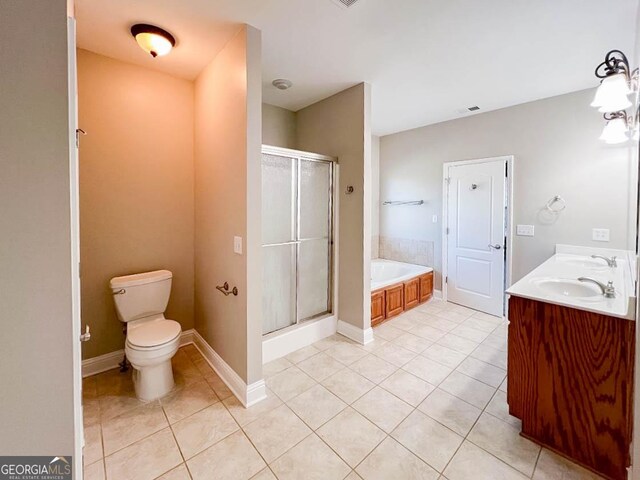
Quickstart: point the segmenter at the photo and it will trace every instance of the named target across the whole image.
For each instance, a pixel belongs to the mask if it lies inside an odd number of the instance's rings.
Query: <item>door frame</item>
[[[311,321],[326,317],[336,315],[336,297],[337,287],[336,280],[337,264],[336,260],[337,256],[337,193],[337,181],[338,161],[336,157],[293,149],[262,144],[261,154],[265,154],[290,158],[296,162],[295,173],[297,180],[296,195],[294,201],[296,208],[294,214],[296,218],[295,226],[298,230],[300,223],[300,204],[298,198],[300,191],[300,183],[299,168],[302,160],[326,163],[330,166],[329,179],[329,208],[328,229],[329,237],[328,266],[328,282],[327,293],[328,307],[327,311],[303,319],[299,318],[298,294],[300,281],[298,268],[300,260],[300,241],[296,241],[296,276],[295,280],[296,292],[296,323],[263,335],[263,340],[269,336],[282,333]],[[261,242],[261,249],[266,246]]]
[[[505,227],[506,245],[506,256],[504,277],[505,285],[503,291],[511,285],[512,271],[513,239],[513,189],[514,167],[515,159],[514,155],[501,156],[446,162],[443,165],[443,171],[442,190],[443,194],[442,231],[442,299],[447,302],[447,283],[445,280],[448,276],[448,253],[447,230],[449,228],[448,209],[448,181],[450,168],[458,166],[487,163],[499,161],[503,161],[507,167],[506,184],[506,207],[507,211]],[[507,310],[508,302],[507,295],[503,293],[503,316],[507,316],[508,308]]]
[[[69,149],[70,221],[71,225],[70,238],[71,262],[70,268],[71,274],[72,338],[72,346],[74,439],[73,466],[74,478],[82,480],[83,476],[83,459],[84,431],[82,393],[82,351],[80,338],[81,334],[81,304],[80,281],[80,242],[79,219],[79,158],[77,133],[78,123],[76,37],[76,20],[72,17],[67,17],[68,67],[68,93],[69,115],[68,123]]]

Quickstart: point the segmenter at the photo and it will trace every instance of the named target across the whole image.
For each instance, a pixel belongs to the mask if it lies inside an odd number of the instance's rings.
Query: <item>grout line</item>
[[[541,447],[536,458],[536,459],[532,473],[529,478],[533,478],[537,469],[538,463],[543,449]]]

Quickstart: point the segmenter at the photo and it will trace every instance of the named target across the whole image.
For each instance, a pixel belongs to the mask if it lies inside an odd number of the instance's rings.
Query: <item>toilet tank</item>
[[[165,269],[137,274],[117,277],[110,279],[110,286],[114,300],[118,317],[123,323],[155,315],[163,314],[167,306],[170,294],[172,278],[172,272]]]

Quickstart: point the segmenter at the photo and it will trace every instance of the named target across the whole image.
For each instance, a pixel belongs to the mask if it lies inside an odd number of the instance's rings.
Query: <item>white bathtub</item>
[[[418,265],[405,263],[382,259],[374,259],[371,263],[371,292],[384,287],[402,282],[423,274],[434,271],[429,267]]]

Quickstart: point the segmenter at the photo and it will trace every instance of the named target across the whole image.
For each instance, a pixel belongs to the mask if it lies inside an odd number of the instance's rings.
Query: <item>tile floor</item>
[[[192,344],[181,348],[173,360],[177,389],[161,401],[144,404],[135,398],[130,376],[111,371],[85,379],[85,479],[175,479],[321,479],[447,479],[451,480],[514,479],[591,479],[600,478],[519,436],[519,421],[508,415],[506,401],[506,323],[498,318],[435,300],[411,310],[374,329],[375,342],[362,347],[337,334],[264,366],[269,398],[245,410]]]

